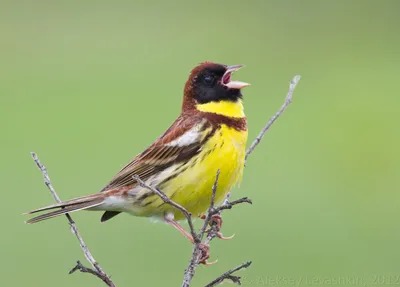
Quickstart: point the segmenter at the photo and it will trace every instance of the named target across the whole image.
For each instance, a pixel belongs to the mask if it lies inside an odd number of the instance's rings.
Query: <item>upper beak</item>
[[[234,89],[240,89],[246,87],[251,85],[248,83],[243,82],[239,81],[231,81],[230,78],[232,73],[244,67],[244,65],[233,65],[231,66],[227,66],[227,69],[225,73],[222,78],[223,79],[222,82],[226,87]],[[226,83],[224,83],[224,79],[228,79],[230,80]]]

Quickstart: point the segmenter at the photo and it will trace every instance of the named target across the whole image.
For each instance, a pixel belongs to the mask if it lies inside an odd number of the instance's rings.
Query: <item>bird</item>
[[[116,174],[100,192],[50,205],[27,212],[29,214],[48,211],[26,221],[29,225],[61,215],[81,210],[104,211],[100,222],[105,222],[124,212],[135,216],[155,218],[175,227],[193,243],[193,238],[178,222],[186,218],[183,213],[165,202],[160,197],[141,185],[135,177],[140,178],[146,185],[159,189],[173,201],[183,207],[194,216],[202,218],[210,205],[212,190],[217,171],[220,171],[217,190],[215,196],[215,203],[222,202],[233,187],[240,184],[243,174],[248,133],[246,117],[244,113],[242,89],[251,84],[231,79],[233,73],[245,66],[241,65],[228,65],[211,62],[203,62],[192,69],[184,86],[181,113],[169,128],[157,139],[142,152],[136,156]]]

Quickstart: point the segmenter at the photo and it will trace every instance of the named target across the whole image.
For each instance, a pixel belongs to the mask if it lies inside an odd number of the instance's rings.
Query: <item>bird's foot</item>
[[[208,262],[207,260],[210,256],[210,250],[209,246],[203,243],[198,243],[199,249],[201,253],[201,256],[199,260],[199,264],[207,265],[212,265],[216,263],[217,261],[212,262]],[[188,238],[191,243],[195,245],[195,241],[192,235],[189,233],[181,226],[175,221],[168,218],[165,218],[167,223],[173,226],[174,227],[187,238]]]
[[[222,225],[223,221],[221,215],[219,214],[215,214],[211,216],[211,219],[209,223],[212,227],[215,223],[215,226],[217,233],[216,232],[217,237],[223,240],[228,240],[232,239],[235,235],[233,234],[232,236],[226,237],[220,232]],[[206,219],[206,215],[202,215],[200,218],[204,220]]]
[[[212,262],[208,262],[207,260],[210,256],[210,251],[209,246],[203,243],[201,243],[200,242],[199,247],[201,254],[201,256],[199,262],[199,264],[202,264],[207,266],[215,264],[218,260]]]

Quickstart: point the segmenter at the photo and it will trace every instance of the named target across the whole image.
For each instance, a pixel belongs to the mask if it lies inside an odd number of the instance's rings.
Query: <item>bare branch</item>
[[[140,178],[137,174],[132,177],[137,181],[140,186],[147,189],[151,191],[160,197],[164,202],[165,203],[170,205],[174,207],[180,211],[184,214],[186,218],[190,228],[191,234],[196,243],[197,240],[198,242],[198,237],[195,231],[194,225],[191,217],[192,217],[191,213],[186,210],[185,208],[180,205],[169,199],[167,195],[158,189],[151,186],[147,184],[142,180]]]
[[[78,270],[83,273],[88,273],[93,275],[97,277],[103,281],[106,285],[111,286],[116,286],[114,285],[110,285],[111,280],[110,277],[106,276],[105,276],[99,272],[93,269],[85,267],[80,261],[77,261],[77,265],[68,273],[71,274]]]
[[[201,241],[203,237],[207,227],[210,221],[213,214],[215,214],[214,203],[215,205],[215,199],[218,183],[220,173],[220,169],[218,169],[216,175],[214,183],[212,187],[212,193],[210,205],[205,219],[202,227],[199,233],[200,239]]]
[[[195,243],[193,249],[192,256],[190,260],[189,264],[184,274],[184,278],[183,282],[182,287],[189,287],[193,277],[194,277],[195,271],[200,262],[202,254],[201,249],[201,244],[208,246],[214,238],[219,236],[218,223],[215,221],[213,221],[213,217],[220,214],[223,210],[230,209],[237,204],[246,202],[251,204],[251,200],[247,198],[243,198],[230,203],[228,199],[225,199],[224,203],[220,206],[216,208],[214,206],[220,172],[220,170],[218,169],[212,189],[212,194],[211,199],[210,206],[204,220],[204,222],[199,232],[198,236],[200,239],[200,243]],[[235,281],[234,276],[231,277],[232,281]],[[205,234],[207,234],[206,238],[202,241]],[[208,231],[207,226],[212,226]],[[228,278],[228,274],[226,278]]]
[[[245,156],[245,161],[247,161],[248,157],[255,149],[261,141],[266,133],[272,125],[285,110],[292,101],[293,92],[301,78],[300,75],[296,75],[290,83],[289,89],[286,97],[284,103],[275,115],[269,119],[268,123],[263,127],[259,134],[248,149]],[[234,272],[243,268],[250,267],[251,261],[246,262],[239,266],[226,272],[216,279],[207,285],[206,287],[214,286],[220,283],[225,279],[229,279],[235,283],[241,284],[240,277],[231,275]],[[251,204],[252,204],[252,201],[246,197],[230,202],[230,191],[226,197],[222,205],[216,208],[211,208],[214,214],[218,214],[222,211],[227,209],[231,209],[234,205],[245,202]],[[214,232],[209,232],[206,241],[211,241],[217,234],[215,227],[216,226],[212,226],[212,231]],[[213,215],[210,215],[210,209],[207,217]],[[213,201],[210,205],[213,207]]]
[[[132,177],[137,181],[140,186],[149,190],[160,197],[165,203],[170,205],[182,212],[185,216],[189,225],[190,231],[192,236],[194,240],[192,257],[188,267],[185,271],[184,280],[182,286],[186,287],[190,286],[191,281],[194,275],[195,270],[201,259],[202,253],[200,249],[201,237],[197,234],[193,224],[192,217],[191,213],[183,207],[169,198],[167,195],[160,190],[149,185],[144,182],[137,174]],[[216,189],[216,183],[214,183],[213,194]],[[212,196],[214,201],[215,194]],[[219,174],[218,170],[217,179]]]
[[[220,276],[205,286],[206,287],[212,287],[217,285],[223,282],[224,280],[229,279],[234,283],[241,285],[241,280],[240,282],[241,277],[232,275],[233,273],[240,270],[244,268],[248,268],[251,264],[252,263],[251,261],[247,261],[236,267],[224,273]]]
[[[247,202],[251,203],[251,201],[245,198],[232,202],[227,201],[221,206],[217,208],[214,208],[216,191],[217,191],[220,170],[218,170],[216,176],[212,189],[211,202],[206,216],[203,225],[200,229],[199,233],[197,234],[192,221],[192,214],[180,205],[172,200],[164,193],[160,190],[145,183],[139,176],[135,175],[133,177],[141,187],[145,188],[151,191],[162,199],[164,203],[171,205],[180,211],[184,214],[188,222],[191,234],[194,239],[192,256],[188,266],[185,271],[182,287],[189,287],[194,276],[196,268],[201,262],[203,254],[202,247],[206,246],[214,238],[218,236],[218,231],[215,223],[212,222],[212,217],[217,214],[218,214],[223,210],[232,208],[235,205],[243,202]],[[205,234],[208,234],[203,243],[202,240]],[[208,225],[212,225],[210,229],[206,230]]]
[[[212,187],[212,190],[210,206],[209,208],[202,227],[201,228],[198,235],[199,241],[194,243],[192,254],[189,264],[184,273],[184,277],[183,282],[181,286],[184,287],[189,287],[194,276],[196,269],[200,262],[202,256],[201,247],[200,245],[203,239],[206,229],[210,222],[212,217],[212,212],[214,211],[214,207],[215,197],[217,189],[220,172],[218,168],[216,175],[214,183]],[[205,239],[207,240],[202,244],[207,244],[211,241],[214,236],[210,236],[209,240]]]
[[[275,115],[269,119],[268,123],[263,127],[259,134],[253,142],[246,152],[245,161],[246,161],[248,157],[254,150],[261,141],[265,134],[269,129],[272,125],[285,110],[292,101],[292,97],[294,90],[299,82],[301,77],[300,75],[297,75],[291,80],[288,92],[284,103]]]
[[[219,178],[220,174],[220,169],[218,169],[216,175],[214,183],[212,187],[212,194],[211,201],[209,209],[210,209],[214,208],[215,202],[215,198],[218,185]]]
[[[220,206],[215,209],[215,213],[218,213],[223,210],[232,209],[232,207],[238,204],[243,203],[247,203],[252,204],[252,200],[246,197],[244,197],[237,200],[231,202],[227,201],[225,202]]]
[[[79,270],[83,272],[89,273],[99,278],[109,286],[113,287],[117,286],[112,282],[110,278],[96,261],[84,241],[77,228],[75,223],[70,215],[68,213],[64,215],[67,217],[69,224],[71,228],[71,232],[76,236],[79,242],[81,248],[86,258],[90,263],[94,269],[92,269],[85,267],[78,261],[78,268],[72,270],[74,271]],[[47,186],[51,194],[57,203],[61,203],[61,200],[57,194],[51,183],[46,167],[42,165],[36,153],[32,152],[31,151],[31,155],[36,164],[41,171],[43,175],[45,185]]]
[[[181,286],[184,287],[189,287],[194,276],[195,272],[196,269],[201,259],[201,251],[199,245],[199,243],[194,243],[193,248],[192,256],[189,262],[189,266],[185,269],[183,282]]]

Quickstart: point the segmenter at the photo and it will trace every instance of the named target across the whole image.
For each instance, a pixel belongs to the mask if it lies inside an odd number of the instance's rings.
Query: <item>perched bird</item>
[[[51,205],[28,212],[30,214],[48,210],[54,210],[28,220],[27,223],[34,223],[60,215],[80,210],[92,210],[105,211],[100,219],[102,223],[123,212],[129,213],[136,216],[155,217],[162,220],[176,228],[192,241],[192,236],[180,226],[177,221],[184,219],[184,215],[173,207],[165,203],[149,189],[141,187],[133,177],[137,176],[147,184],[164,192],[170,199],[184,207],[195,216],[201,216],[209,207],[213,185],[218,168],[220,173],[215,201],[220,202],[237,182],[241,180],[244,165],[245,149],[248,134],[246,119],[243,109],[241,89],[250,85],[243,82],[231,80],[231,74],[244,66],[240,65],[229,66],[205,61],[193,69],[184,87],[184,93],[181,113],[169,129],[144,151],[135,157],[113,177],[109,183],[98,193]]]

